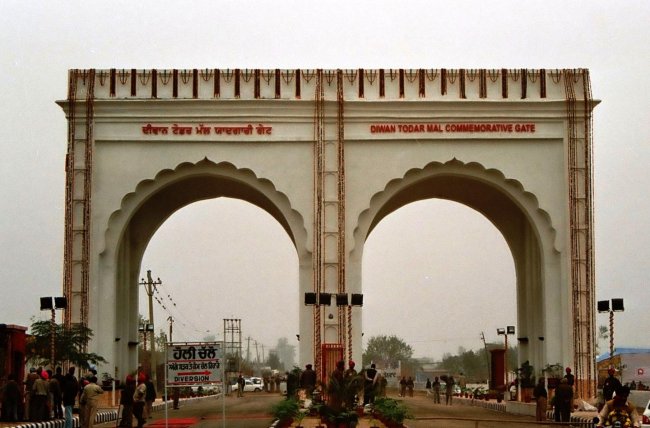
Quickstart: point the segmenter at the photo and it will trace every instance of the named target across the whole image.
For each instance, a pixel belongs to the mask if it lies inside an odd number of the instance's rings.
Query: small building
[[[0,387],[2,387],[10,374],[13,374],[16,380],[20,382],[24,379],[25,373],[25,348],[27,327],[9,324],[0,324]]]
[[[609,366],[617,369],[617,375],[623,384],[634,382],[638,384],[640,381],[643,385],[650,386],[650,348],[616,348],[612,358],[609,352],[598,356],[596,359],[598,374],[598,383],[601,387],[604,380],[608,375]]]

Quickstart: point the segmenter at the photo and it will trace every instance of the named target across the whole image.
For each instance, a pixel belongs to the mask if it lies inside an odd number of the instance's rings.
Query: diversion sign
[[[181,386],[197,386],[207,384],[221,383],[222,361],[222,347],[220,343],[216,342],[203,342],[199,343],[167,343],[167,381],[166,383],[168,387]]]

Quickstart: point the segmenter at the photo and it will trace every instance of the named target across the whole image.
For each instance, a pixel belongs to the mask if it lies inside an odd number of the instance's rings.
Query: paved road
[[[170,406],[167,411],[168,415],[168,421],[166,425],[164,410],[154,412],[153,418],[146,424],[144,428],[164,428],[168,426],[174,428],[184,428],[188,427],[199,428],[223,428],[223,402],[221,398],[212,397],[188,403],[181,403],[180,409],[174,411]],[[273,420],[270,410],[272,405],[281,399],[280,394],[254,393],[248,393],[242,398],[238,398],[234,395],[225,398],[225,427],[232,428],[268,428]],[[115,422],[98,425],[102,428],[115,427]]]
[[[405,422],[409,428],[522,428],[528,426],[542,427],[551,425],[536,425],[532,417],[507,414],[482,408],[456,404],[452,406],[438,405],[433,404],[432,400],[423,395],[417,395],[411,398],[397,398],[406,404],[416,418]],[[225,428],[268,428],[273,420],[270,412],[271,406],[283,398],[279,394],[257,393],[249,393],[241,399],[235,396],[225,397]],[[182,404],[179,410],[168,409],[168,418],[167,426],[174,428],[223,428],[222,398],[207,398],[202,400]],[[165,428],[165,411],[156,411],[152,419],[146,424],[144,428]],[[102,428],[115,427],[115,422],[98,425]]]

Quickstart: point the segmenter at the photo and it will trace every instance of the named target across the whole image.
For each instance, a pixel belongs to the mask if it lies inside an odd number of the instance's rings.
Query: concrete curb
[[[499,403],[493,401],[477,400],[467,399],[469,398],[454,397],[454,403],[458,403],[462,405],[466,405],[480,407],[504,413],[508,413],[505,402]],[[593,423],[593,417],[589,417],[581,416],[571,415],[570,422],[585,423]],[[549,421],[554,421],[554,410],[549,410],[546,412],[546,416]]]

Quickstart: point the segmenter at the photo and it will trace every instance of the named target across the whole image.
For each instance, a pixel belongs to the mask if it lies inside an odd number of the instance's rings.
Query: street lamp
[[[67,301],[66,297],[40,297],[40,310],[51,310],[51,362],[50,364],[53,370],[56,362],[54,362],[55,356],[55,330],[56,326],[55,309],[67,309]]]
[[[598,301],[597,308],[599,313],[609,313],[609,317],[610,353],[609,357],[611,366],[613,356],[614,352],[614,312],[624,312],[624,303],[622,298],[612,298],[611,301],[611,309],[610,306],[610,301],[606,300]]]
[[[143,348],[144,351],[148,350],[147,349],[147,336],[149,333],[154,331],[154,324],[150,323],[146,320],[145,321],[145,322],[139,325],[138,330],[139,332],[143,334],[144,343]]]
[[[504,335],[505,342],[504,346],[505,350],[504,356],[505,380],[505,385],[508,386],[508,369],[507,365],[508,361],[507,355],[508,351],[508,338],[507,340],[508,335],[515,335],[515,326],[508,326],[505,328],[497,328],[497,335]]]

